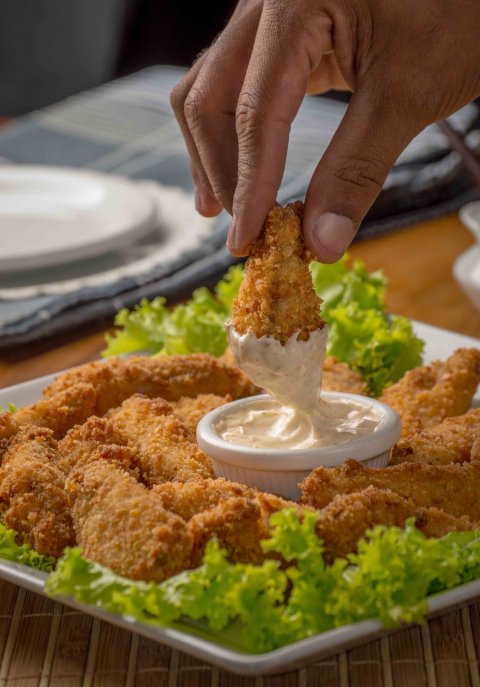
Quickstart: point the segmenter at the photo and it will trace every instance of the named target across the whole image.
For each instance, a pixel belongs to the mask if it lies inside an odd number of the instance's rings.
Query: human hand
[[[335,0],[240,0],[230,22],[214,44],[199,58],[182,82],[173,90],[171,102],[187,143],[196,190],[196,207],[201,214],[214,217],[224,206],[233,216],[227,243],[233,254],[242,255],[250,243],[257,238],[269,209],[274,205],[284,170],[291,124],[306,93],[319,93],[336,87],[354,91],[341,124],[313,174],[305,200],[304,226],[306,244],[321,262],[338,261],[350,243],[399,154],[418,132],[430,123],[442,119],[480,95],[480,2],[469,0]]]

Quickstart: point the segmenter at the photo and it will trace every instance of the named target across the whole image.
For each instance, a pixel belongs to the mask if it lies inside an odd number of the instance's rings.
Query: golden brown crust
[[[325,507],[338,495],[358,492],[370,486],[380,489],[387,489],[423,508],[435,507],[455,517],[460,517],[466,514],[473,520],[480,521],[480,463],[453,464],[442,466],[434,466],[409,463],[383,468],[369,468],[354,460],[350,460],[336,468],[318,468],[311,473],[301,485],[302,493],[301,502],[320,509]]]
[[[257,337],[270,336],[284,344],[297,332],[299,340],[308,340],[310,333],[322,328],[325,324],[320,315],[321,300],[314,291],[309,266],[311,257],[304,244],[302,223],[303,211],[303,203],[297,202],[289,205],[285,208],[275,207],[268,213],[263,234],[250,248],[243,281],[232,307],[232,321],[236,331],[242,334],[253,332]]]
[[[460,416],[448,418],[438,425],[431,428],[406,437],[400,440],[393,450],[391,463],[395,465],[406,461],[434,465],[445,465],[449,463],[460,463],[472,461],[480,461],[480,408],[475,408]]]
[[[36,427],[27,427],[19,430],[5,453],[0,471],[0,512],[5,525],[19,533],[21,540],[28,543],[41,554],[59,556],[65,547],[75,543],[75,537],[66,495],[64,489],[65,476],[57,463],[58,456],[57,445],[51,429]]]
[[[366,383],[359,373],[349,367],[346,364],[339,361],[333,356],[330,356],[325,359],[324,363],[322,381],[322,391],[330,391],[352,393],[362,395],[368,395],[368,389]]]
[[[199,421],[209,412],[234,400],[231,395],[221,396],[213,394],[200,394],[196,397],[182,397],[173,404],[175,414],[192,433],[194,436]]]
[[[160,581],[189,567],[192,547],[192,539],[183,520],[177,516],[166,511],[156,497],[129,474],[113,463],[98,458],[73,471],[67,480],[66,487],[72,506],[72,513],[78,544],[82,547],[85,556],[110,568],[116,573],[135,579]]]
[[[415,518],[417,527],[428,537],[441,537],[449,532],[475,529],[479,525],[465,517],[456,518],[435,508],[420,508],[410,501],[386,489],[378,489],[371,486],[363,491],[336,496],[320,513],[316,528],[317,535],[324,540],[326,561],[331,561],[336,557],[343,557],[355,550],[358,542],[368,530],[377,525],[404,527],[406,520],[411,517]]]
[[[186,482],[214,476],[209,459],[198,447],[195,442],[195,436],[181,421],[175,414],[173,405],[162,399],[153,399],[137,394],[128,399],[118,408],[111,411],[109,418],[117,431],[126,438],[129,447],[136,451],[140,467],[142,481],[150,487],[168,481]]]
[[[34,425],[49,428],[53,431],[54,438],[61,438],[73,426],[84,421],[94,413],[97,401],[97,392],[90,383],[79,382],[60,390],[47,399],[42,399],[34,404],[20,408],[14,413],[0,413],[0,440],[14,435],[21,427]]]
[[[469,349],[458,349],[445,361],[436,361],[429,365],[407,372],[400,381],[384,390],[381,400],[396,410],[400,415],[402,422],[402,436],[407,436],[439,424],[448,417],[461,415],[467,411],[480,381],[480,350],[473,348]]]

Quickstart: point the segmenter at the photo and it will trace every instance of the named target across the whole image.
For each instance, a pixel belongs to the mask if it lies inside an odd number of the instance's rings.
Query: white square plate
[[[229,671],[246,675],[279,673],[298,668],[306,664],[392,632],[385,629],[378,620],[368,620],[334,629],[264,654],[248,654],[235,647],[235,634],[224,633],[224,644],[219,644],[217,638],[197,624],[179,623],[170,628],[154,627],[130,620],[75,601],[68,597],[60,600],[67,605],[101,619],[219,666]],[[426,342],[424,362],[446,358],[456,349],[462,347],[480,347],[480,340],[461,335],[420,323],[414,323],[416,333]],[[480,598],[480,579],[429,598],[429,614],[437,615],[459,605],[470,605]],[[35,402],[41,396],[41,390],[57,375],[51,375],[0,390],[0,406],[7,406],[10,402],[20,406]],[[0,560],[0,578],[42,594],[47,574],[33,570],[25,566]],[[474,405],[480,405],[480,395],[474,398]]]

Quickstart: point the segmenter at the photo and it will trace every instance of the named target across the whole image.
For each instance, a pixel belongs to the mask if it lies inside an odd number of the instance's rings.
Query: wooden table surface
[[[480,605],[473,605],[432,620],[422,627],[400,631],[388,638],[362,646],[282,677],[260,678],[239,678],[119,630],[0,582],[0,687],[98,685],[164,685],[168,687],[179,685],[201,685],[241,687],[267,685],[278,687],[302,686],[415,687],[480,687],[479,665],[480,647]],[[363,258],[369,269],[383,268],[389,279],[388,302],[390,311],[455,331],[480,338],[480,315],[468,301],[452,277],[452,265],[456,257],[472,243],[472,238],[454,216],[418,225],[386,236],[356,244],[350,250],[351,256]],[[97,357],[103,346],[103,333],[80,337],[75,341],[24,360],[0,359],[0,388],[88,361]]]

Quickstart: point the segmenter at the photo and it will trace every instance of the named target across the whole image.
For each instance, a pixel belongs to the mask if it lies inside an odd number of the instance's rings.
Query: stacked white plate
[[[47,294],[67,293],[86,286],[98,286],[114,282],[123,277],[139,275],[178,257],[181,253],[196,248],[212,228],[212,220],[202,218],[195,212],[192,195],[179,188],[163,186],[152,181],[132,181],[125,178],[92,171],[67,168],[17,165],[0,165],[0,299],[11,300]]]

